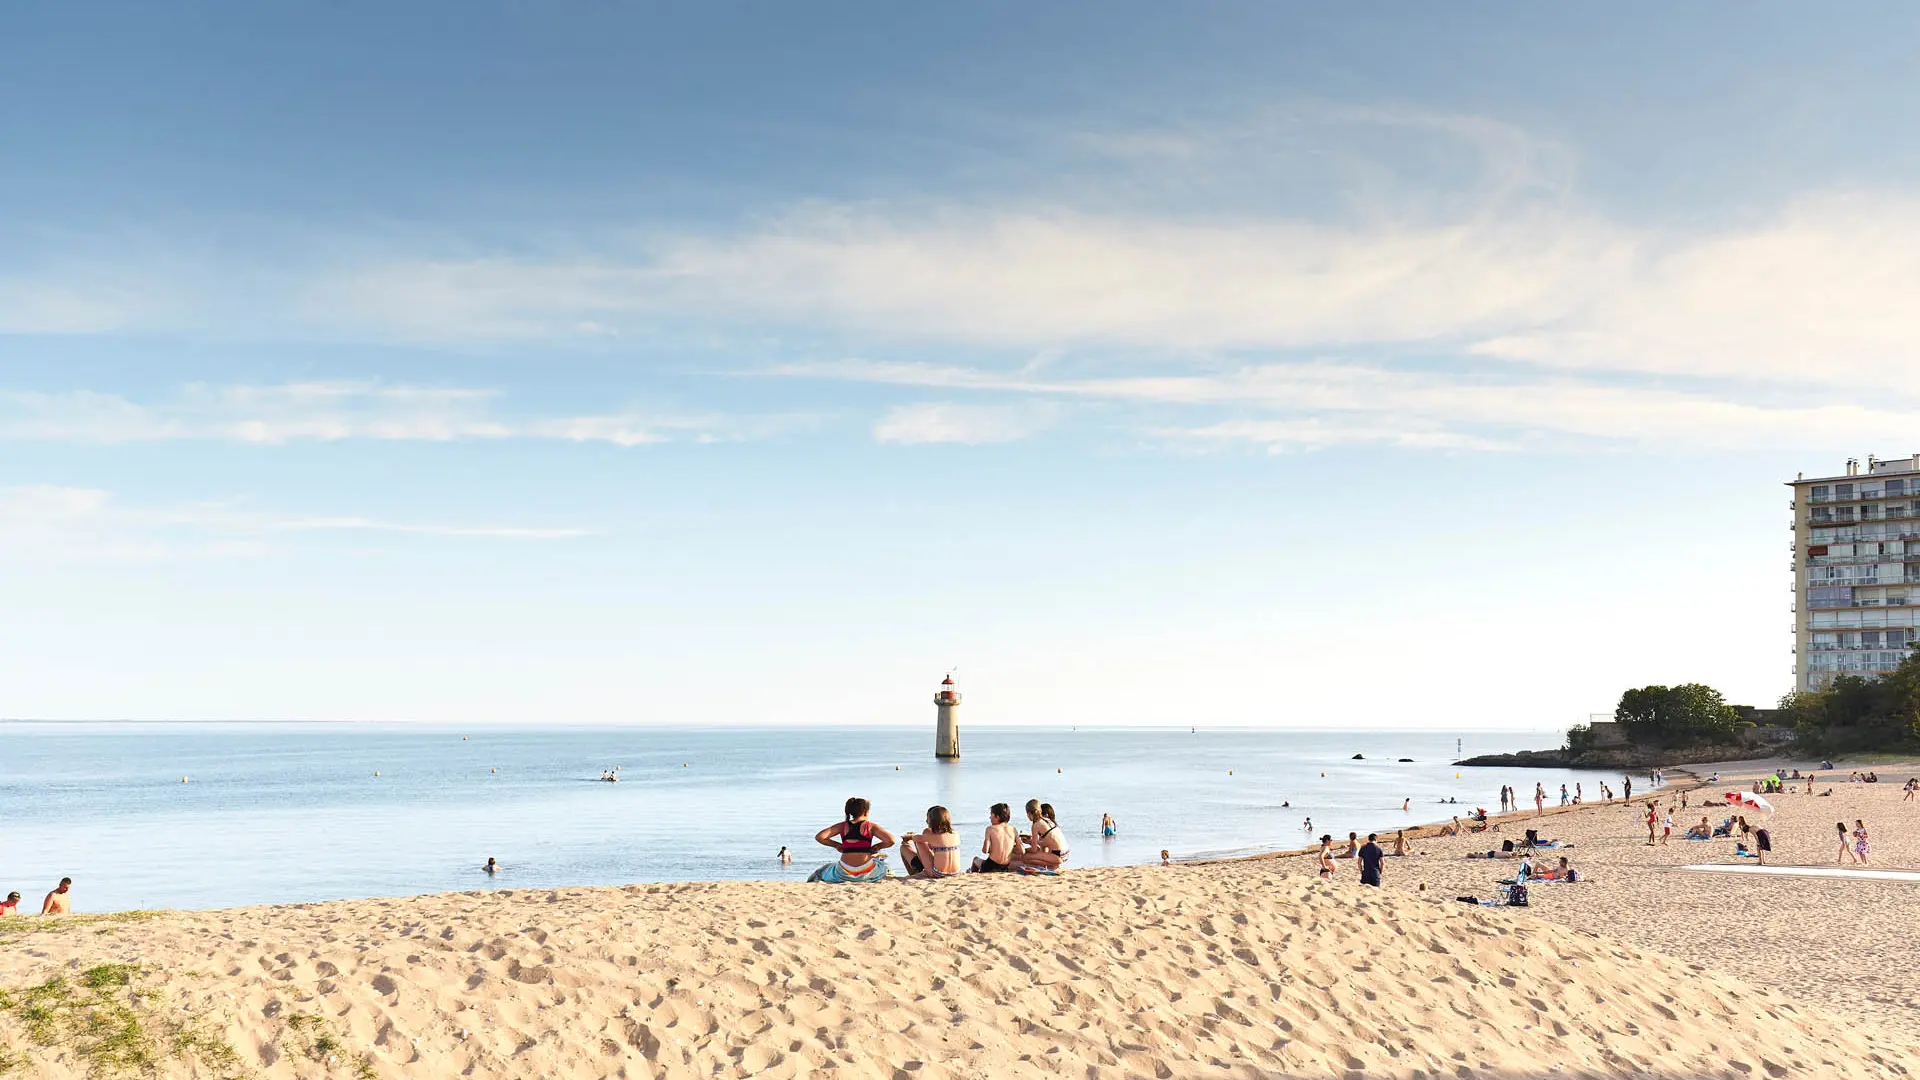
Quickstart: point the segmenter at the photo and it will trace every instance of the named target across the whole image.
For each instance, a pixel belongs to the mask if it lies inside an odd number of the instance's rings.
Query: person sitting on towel
[[[816,870],[809,877],[809,881],[836,883],[879,881],[888,877],[886,850],[896,844],[896,837],[879,825],[868,820],[870,804],[865,798],[854,797],[846,800],[843,820],[816,833],[816,842],[840,851],[839,859]]]

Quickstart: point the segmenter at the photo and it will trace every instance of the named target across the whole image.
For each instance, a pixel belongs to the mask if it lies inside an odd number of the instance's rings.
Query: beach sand
[[[974,1077],[1686,1077],[1897,1077],[1920,1058],[1911,929],[1920,886],[1882,882],[1754,878],[1679,872],[1678,864],[1727,860],[1730,841],[1647,848],[1636,811],[1613,803],[1546,815],[1543,833],[1569,839],[1585,884],[1536,886],[1529,910],[1480,908],[1453,901],[1455,894],[1489,895],[1514,864],[1462,859],[1463,852],[1526,827],[1516,820],[1475,838],[1415,840],[1420,855],[1388,861],[1386,888],[1359,887],[1351,861],[1327,884],[1303,857],[1072,872],[1056,879],[979,878],[860,886],[741,882],[472,892],[405,898],[0,925],[0,1058],[24,1077],[82,1078],[105,1051],[81,1021],[87,1012],[138,1028],[161,1077],[871,1077],[898,1080]],[[1829,863],[1832,821],[1867,817],[1886,862],[1910,864],[1920,803],[1900,803],[1904,771],[1881,770],[1892,783],[1835,786],[1832,798],[1778,797],[1776,862]]]
[[[1436,901],[1407,890],[1321,883],[1280,859],[1230,865],[1085,871],[1053,879],[982,878],[863,887],[737,882],[596,889],[514,890],[160,915],[148,921],[94,923],[21,934],[0,948],[0,981],[17,1005],[0,1013],[0,1038],[33,1078],[87,1075],[73,1049],[37,1045],[17,1004],[50,978],[107,983],[107,997],[143,990],[142,1022],[159,1036],[162,1076],[359,1077],[867,1077],[908,1080],[960,1077],[1515,1077],[1548,1075],[1692,1077],[1891,1077],[1920,1047],[1874,1023],[1825,1014],[1784,994],[1527,913]],[[212,1051],[168,1056],[164,1045],[183,1030],[196,1047],[230,1046],[235,1058],[196,1068]]]
[[[1634,803],[1588,804],[1565,813],[1552,806],[1536,826],[1531,808],[1500,820],[1500,830],[1454,838],[1426,837],[1413,843],[1414,857],[1388,860],[1384,890],[1488,896],[1496,879],[1513,875],[1513,862],[1464,860],[1466,852],[1498,847],[1501,839],[1521,840],[1527,827],[1574,845],[1570,851],[1542,851],[1534,862],[1544,869],[1564,853],[1588,880],[1571,885],[1540,885],[1530,890],[1530,914],[1709,966],[1920,1042],[1920,944],[1912,930],[1920,916],[1920,884],[1831,878],[1737,876],[1682,871],[1684,864],[1752,863],[1734,856],[1735,840],[1685,841],[1679,837],[1704,815],[1717,825],[1725,816],[1723,792],[1748,789],[1745,780],[1774,770],[1807,772],[1816,762],[1782,760],[1689,766],[1702,778],[1719,769],[1723,782],[1687,791],[1690,804],[1714,803],[1710,810],[1674,811],[1675,835],[1665,846],[1646,847],[1645,804],[1650,796],[1671,805],[1684,785],[1676,781],[1657,793],[1638,791],[1645,778],[1637,777]],[[1837,852],[1834,824],[1865,819],[1872,833],[1872,866],[1920,869],[1920,801],[1904,801],[1901,786],[1920,764],[1875,765],[1880,784],[1847,784],[1845,763],[1817,788],[1833,795],[1824,797],[1795,793],[1767,796],[1777,810],[1770,824],[1749,813],[1750,823],[1767,824],[1774,844],[1769,865],[1834,866]]]

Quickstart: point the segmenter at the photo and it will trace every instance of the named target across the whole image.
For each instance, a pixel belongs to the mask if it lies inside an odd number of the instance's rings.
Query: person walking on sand
[[[1862,819],[1856,819],[1856,826],[1853,832],[1854,850],[1859,862],[1863,866],[1869,865],[1869,842],[1868,831]]]
[[[1910,778],[1904,788],[1904,792],[1903,801],[1915,801],[1917,793],[1920,793],[1920,778]]]
[[[1559,799],[1559,805],[1563,807],[1570,805],[1570,796],[1567,784],[1560,784]]]
[[[1366,844],[1359,848],[1358,857],[1360,864],[1360,884],[1376,887],[1381,887],[1381,871],[1385,853],[1378,845],[1376,834],[1369,834]]]
[[[1657,800],[1649,800],[1645,817],[1645,822],[1647,826],[1648,836],[1646,846],[1655,846],[1656,840],[1656,832],[1659,816],[1659,804]]]
[[[72,882],[71,877],[63,877],[54,890],[48,893],[43,902],[42,915],[63,915],[71,913],[71,902],[69,892]]]
[[[1850,841],[1845,823],[1840,821],[1836,826],[1839,847],[1836,859],[1836,865],[1844,864],[1850,862],[1857,864],[1858,858]]]
[[[1664,846],[1669,843],[1673,827],[1673,818],[1670,808],[1662,812],[1662,830],[1659,843]]]
[[[1542,784],[1536,782],[1536,790],[1534,798],[1536,805],[1536,816],[1544,814],[1545,791]]]

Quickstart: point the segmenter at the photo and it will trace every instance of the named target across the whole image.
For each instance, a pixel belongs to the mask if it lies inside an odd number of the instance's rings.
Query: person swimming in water
[[[489,857],[483,869],[484,872],[490,874],[497,874],[500,868],[497,863],[495,857]]]

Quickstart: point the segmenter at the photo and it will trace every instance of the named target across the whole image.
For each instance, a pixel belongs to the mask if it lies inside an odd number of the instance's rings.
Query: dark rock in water
[[[1364,760],[1363,754],[1357,753],[1352,756],[1351,760]]]
[[[1414,761],[1414,759],[1408,758],[1402,758],[1397,760],[1402,763],[1410,763]]]

